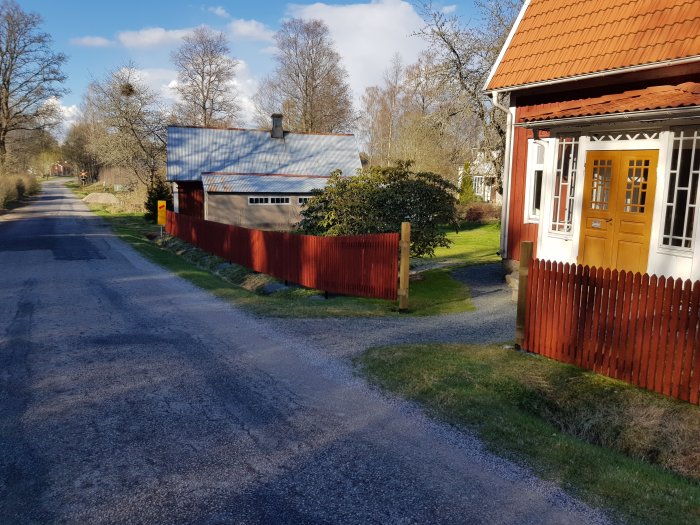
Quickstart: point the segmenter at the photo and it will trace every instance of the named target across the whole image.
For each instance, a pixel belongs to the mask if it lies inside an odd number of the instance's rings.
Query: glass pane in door
[[[610,159],[595,159],[592,172],[591,193],[591,209],[596,210],[608,210],[610,195],[610,190],[611,186],[613,161]]]

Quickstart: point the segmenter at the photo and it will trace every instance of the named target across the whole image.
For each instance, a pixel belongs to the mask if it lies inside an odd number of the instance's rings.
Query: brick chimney
[[[282,124],[283,120],[283,114],[279,113],[271,114],[272,122],[271,137],[280,139],[284,138],[284,133]]]

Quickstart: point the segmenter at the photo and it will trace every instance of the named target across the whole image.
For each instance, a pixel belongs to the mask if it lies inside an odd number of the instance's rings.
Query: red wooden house
[[[533,241],[537,258],[658,274],[694,280],[700,279],[700,213],[696,212],[700,174],[700,0],[527,0],[524,5],[486,83],[485,89],[497,103],[509,94],[508,127],[504,176],[504,197],[501,254],[507,261],[518,261],[520,241]]]

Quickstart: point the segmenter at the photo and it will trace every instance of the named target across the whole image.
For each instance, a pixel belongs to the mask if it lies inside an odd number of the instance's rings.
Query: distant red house
[[[499,101],[510,94],[504,181],[504,198],[501,254],[508,261],[518,261],[521,240],[532,240],[539,258],[700,280],[700,213],[696,212],[700,178],[700,0],[530,0],[525,3],[487,81],[485,91]]]
[[[56,162],[51,167],[51,174],[54,176],[72,176],[72,166],[66,162]]]

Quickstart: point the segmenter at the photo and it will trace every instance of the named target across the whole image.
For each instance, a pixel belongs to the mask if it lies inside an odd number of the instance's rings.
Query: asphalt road
[[[341,361],[296,335],[276,333],[274,320],[256,318],[217,300],[146,261],[111,234],[108,228],[57,182],[50,182],[35,203],[0,217],[0,523],[23,523],[600,523],[607,518],[565,494],[555,485],[540,481],[525,470],[485,452],[477,440],[426,418],[414,406],[374,392]]]

